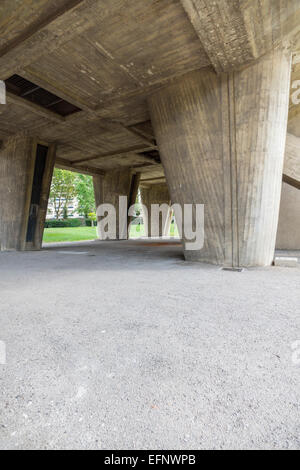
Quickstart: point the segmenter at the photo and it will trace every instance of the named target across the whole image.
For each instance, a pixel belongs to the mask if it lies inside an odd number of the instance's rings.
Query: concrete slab
[[[240,275],[207,265],[184,263],[181,247],[177,245],[126,241],[64,245],[63,251],[89,252],[88,255],[73,256],[59,252],[60,248],[47,247],[44,252],[0,253],[0,340],[6,352],[6,364],[0,366],[0,449],[152,449],[241,448],[300,449],[300,366],[296,347],[300,338],[299,291],[300,269],[289,270],[278,267],[246,270]]]
[[[298,262],[298,258],[294,257],[286,257],[279,256],[275,257],[274,265],[276,266],[287,267],[291,267],[296,268],[299,266]]]

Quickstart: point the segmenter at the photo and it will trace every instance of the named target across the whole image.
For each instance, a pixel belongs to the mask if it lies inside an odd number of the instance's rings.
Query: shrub
[[[92,222],[90,219],[85,219],[85,224],[87,227],[91,227],[93,225],[95,228],[97,225],[97,220]]]
[[[77,227],[85,225],[85,223],[84,219],[77,218],[71,219],[61,220],[54,219],[46,220],[45,224],[45,228],[62,228],[73,227]]]

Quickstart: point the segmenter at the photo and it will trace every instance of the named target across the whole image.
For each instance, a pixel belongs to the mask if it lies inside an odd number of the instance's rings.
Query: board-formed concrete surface
[[[7,365],[0,365],[0,449],[152,449],[247,448],[300,448],[300,373],[299,354],[292,348],[300,338],[299,292],[300,269],[271,267],[245,270],[241,273],[224,271],[214,266],[184,262],[181,246],[161,242],[88,242],[54,247],[48,246],[41,252],[5,253],[0,254],[0,340],[6,343]]]

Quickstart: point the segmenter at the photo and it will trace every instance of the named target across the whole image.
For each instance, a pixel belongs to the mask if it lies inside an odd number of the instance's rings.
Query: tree
[[[91,224],[91,225],[93,228],[97,220],[97,218],[96,213],[93,212],[88,214],[88,219],[90,220]]]
[[[59,219],[62,214],[64,218],[68,218],[68,206],[70,202],[76,195],[75,184],[76,175],[72,172],[55,168],[54,172],[51,185],[50,196],[50,201],[54,207],[55,215],[56,219]]]
[[[85,216],[83,217],[88,218],[90,213],[95,213],[96,210],[95,199],[93,181],[93,177],[81,174],[76,175],[75,185],[76,195],[78,202],[78,210],[79,214]]]

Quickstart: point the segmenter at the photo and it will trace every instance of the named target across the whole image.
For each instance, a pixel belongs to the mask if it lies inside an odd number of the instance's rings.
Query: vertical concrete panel
[[[164,167],[172,203],[180,203],[183,207],[184,203],[205,204],[205,241],[202,252],[185,252],[186,258],[191,259],[196,257],[204,261],[220,264],[224,263],[224,200],[223,195],[222,120],[221,106],[222,90],[222,79],[209,69],[186,75],[183,79],[159,91],[149,99],[149,106],[154,129]]]
[[[169,206],[171,201],[168,188],[166,184],[154,184],[149,186],[142,186],[140,190],[141,192],[141,201],[143,205],[147,208],[147,221],[146,218],[146,214],[143,214],[144,219],[144,223],[148,225],[148,236],[152,237],[156,232],[160,237],[165,236],[169,236],[171,221],[170,210],[166,218],[164,221],[161,214],[159,221],[159,225],[154,226],[153,221],[151,217],[151,205],[156,204],[160,205],[165,204]],[[152,232],[152,228],[154,228],[154,234]]]
[[[97,209],[99,205],[103,204],[104,200],[103,191],[103,176],[94,176],[93,179],[94,190],[95,198],[96,209]]]
[[[0,237],[1,251],[10,250],[20,250],[25,249],[25,242],[33,177],[34,165],[34,147],[33,140],[25,134],[10,138],[4,142],[2,149],[0,151]]]
[[[130,170],[116,170],[114,171],[110,171],[105,174],[105,176],[94,177],[94,186],[96,205],[97,207],[102,204],[110,204],[114,206],[116,210],[117,218],[117,240],[120,236],[119,229],[119,196],[126,196],[128,199],[128,207],[131,202],[131,191],[134,190],[133,180],[134,176],[132,174]]]
[[[273,262],[279,211],[281,186],[286,138],[289,101],[289,91],[291,64],[291,56],[283,50],[279,50],[263,58],[257,63],[234,75],[235,128],[236,148],[239,245],[239,257],[241,266],[254,265],[269,265]]]
[[[300,250],[300,190],[286,183],[283,183],[282,188],[279,219],[277,235],[276,248],[286,250]]]
[[[26,238],[29,216],[31,198],[37,146],[37,141],[25,134],[12,137],[5,141],[0,153],[0,241],[1,251],[10,250],[40,249],[42,241],[48,201],[53,170],[55,159],[55,146],[50,144],[47,155],[41,188],[40,200],[38,206],[37,221],[33,243],[26,243]]]
[[[48,204],[53,174],[56,156],[56,144],[50,144],[48,147],[48,151],[43,179],[41,196],[38,217],[38,224],[37,229],[35,234],[34,249],[41,249],[44,231],[45,222],[47,214]]]

